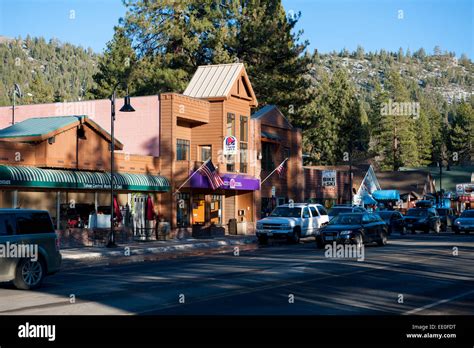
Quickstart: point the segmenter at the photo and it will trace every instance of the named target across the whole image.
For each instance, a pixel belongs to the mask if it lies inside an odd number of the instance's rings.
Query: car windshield
[[[461,217],[463,217],[474,218],[474,210],[466,210],[468,211],[464,211],[461,215]]]
[[[297,218],[301,217],[301,208],[297,207],[289,208],[291,207],[276,207],[270,216],[275,217],[297,217]]]
[[[409,209],[406,215],[409,216],[427,216],[428,212],[427,210],[421,209]]]
[[[348,207],[333,207],[333,208],[329,210],[328,215],[333,216],[337,216],[342,213],[347,213],[352,212],[352,208]]]
[[[362,216],[361,214],[341,214],[332,219],[329,223],[329,225],[359,225],[361,224]]]

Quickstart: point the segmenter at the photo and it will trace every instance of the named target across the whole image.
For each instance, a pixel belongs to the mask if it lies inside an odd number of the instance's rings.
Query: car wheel
[[[428,228],[424,229],[423,232],[424,234],[428,234],[430,230],[429,226]]]
[[[401,236],[402,235],[406,234],[406,227],[404,226],[402,226],[400,232]]]
[[[459,233],[460,235],[460,231],[458,229],[454,229],[454,233],[458,235]]]
[[[316,236],[316,245],[317,249],[322,249],[324,248],[324,244],[323,240],[321,236]]]
[[[411,234],[416,234],[416,230],[415,229],[411,229]]]
[[[436,223],[434,230],[435,233],[440,233],[441,231],[441,225],[438,221],[438,223]]]
[[[380,233],[379,237],[379,241],[378,239],[377,244],[380,246],[385,246],[387,243],[387,237],[385,233]]]
[[[289,242],[292,244],[298,244],[300,240],[301,235],[301,231],[300,231],[299,227],[295,227],[293,231],[293,233],[291,237],[290,238]]]
[[[259,245],[267,245],[268,243],[268,237],[266,236],[260,236],[259,235],[258,240]]]
[[[18,263],[16,268],[15,275],[13,282],[16,288],[24,290],[31,290],[39,287],[42,283],[45,276],[45,267],[43,262],[39,258],[36,262],[30,259],[21,259]]]

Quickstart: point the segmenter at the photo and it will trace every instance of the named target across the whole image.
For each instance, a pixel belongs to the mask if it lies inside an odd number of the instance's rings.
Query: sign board
[[[323,188],[327,188],[326,187],[330,188],[332,187],[336,187],[336,182],[337,172],[334,170],[323,170],[322,173],[322,184]]]
[[[237,149],[237,138],[234,136],[227,136],[224,138],[223,149],[223,154],[226,155],[236,155],[238,150]]]
[[[275,197],[276,195],[276,187],[274,186],[272,186],[271,193],[272,197]]]
[[[230,189],[235,189],[236,187],[236,183],[235,179],[231,178],[229,181],[229,185]]]
[[[474,184],[468,183],[464,183],[466,184],[457,184],[456,187],[456,193],[458,196],[465,195],[469,195],[474,193]]]

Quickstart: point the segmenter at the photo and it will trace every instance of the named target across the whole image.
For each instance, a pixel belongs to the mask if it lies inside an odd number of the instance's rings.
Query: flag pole
[[[196,170],[185,180],[173,194],[174,195],[175,195],[180,192],[179,191],[194,175],[206,164],[212,159],[210,158],[209,158]]]
[[[289,159],[288,157],[286,158],[285,158],[283,162],[279,163],[281,164],[277,166],[265,179],[261,181],[261,184],[263,184],[277,169]]]

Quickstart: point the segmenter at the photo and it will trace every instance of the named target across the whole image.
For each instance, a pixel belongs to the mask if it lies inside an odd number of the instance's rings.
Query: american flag
[[[276,170],[276,171],[281,178],[282,174],[283,176],[285,172],[285,168],[286,158],[278,167]]]
[[[218,188],[224,184],[223,180],[222,179],[218,174],[211,160],[209,160],[209,161],[200,167],[199,172],[207,177],[212,188],[214,190]]]

